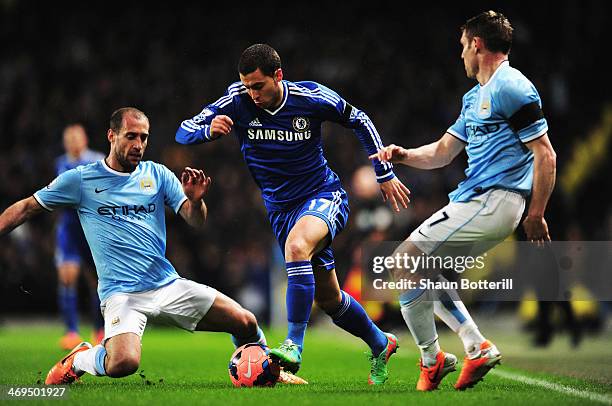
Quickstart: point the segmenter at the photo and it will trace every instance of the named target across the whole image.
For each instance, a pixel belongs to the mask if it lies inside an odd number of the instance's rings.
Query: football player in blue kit
[[[447,166],[464,148],[468,157],[466,177],[449,196],[450,202],[415,229],[399,249],[415,257],[426,254],[441,257],[448,253],[477,256],[496,245],[514,232],[521,219],[529,196],[531,201],[523,224],[528,240],[540,245],[550,240],[544,213],[555,183],[556,155],[548,137],[548,126],[542,111],[542,102],[534,85],[518,70],[510,65],[508,58],[512,42],[513,28],[505,15],[489,10],[469,19],[461,29],[462,60],[468,77],[479,82],[463,96],[461,113],[455,123],[434,143],[411,149],[391,145],[372,155],[372,159],[402,164],[421,169],[433,169]],[[399,296],[402,314],[421,352],[421,371],[417,386],[418,390],[426,391],[435,390],[444,376],[455,369],[456,356],[441,351],[434,321],[434,312],[462,339],[466,355],[461,372],[454,388],[460,390],[470,388],[480,381],[486,373],[500,362],[501,354],[495,345],[483,336],[455,290],[451,288],[432,292],[421,289],[408,290]],[[448,282],[444,276],[438,275],[438,282]]]
[[[58,305],[67,330],[60,341],[60,348],[67,350],[71,349],[82,341],[79,332],[78,305],[78,279],[81,269],[85,268],[85,275],[90,291],[91,312],[94,330],[92,341],[96,344],[102,340],[104,335],[104,322],[100,312],[100,304],[96,289],[97,285],[97,278],[89,266],[93,266],[93,260],[79,221],[77,211],[70,209],[60,211],[56,227],[56,244],[55,259],[58,275]],[[57,175],[81,165],[86,165],[105,158],[104,154],[89,149],[87,135],[83,126],[77,123],[66,126],[63,132],[63,144],[65,153],[58,158],[55,163]]]
[[[238,65],[240,81],[229,86],[224,96],[204,107],[199,114],[182,122],[176,133],[176,141],[182,144],[201,144],[228,135],[233,129],[248,168],[260,189],[272,228],[285,258],[288,281],[286,297],[288,332],[285,342],[270,351],[288,371],[297,372],[301,363],[305,332],[313,302],[328,314],[336,325],[365,341],[371,349],[371,372],[368,380],[369,384],[383,384],[388,376],[387,365],[389,358],[397,349],[396,337],[379,329],[372,321],[358,302],[340,289],[336,275],[331,241],[346,226],[349,210],[347,196],[337,175],[330,168],[323,154],[321,125],[328,120],[353,130],[368,154],[375,154],[383,145],[376,128],[365,112],[353,106],[332,90],[315,82],[292,82],[284,79],[279,54],[267,44],[254,44],[242,53]],[[389,200],[396,211],[402,206],[407,208],[409,191],[395,176],[390,163],[374,161],[374,169],[384,199]]]
[[[156,320],[190,331],[220,331],[230,333],[235,346],[253,342],[265,344],[265,338],[253,314],[228,297],[213,288],[180,277],[165,255],[166,243],[165,206],[170,207],[191,226],[201,227],[207,218],[207,209],[203,199],[212,181],[200,170],[185,168],[179,180],[165,165],[141,160],[149,140],[149,121],[144,113],[133,107],[117,109],[112,115],[107,135],[111,150],[105,159],[64,172],[43,189],[7,208],[0,216],[0,237],[40,212],[69,207],[76,209],[98,272],[98,291],[105,323],[105,335],[102,343],[95,346],[82,342],[48,372],[45,384],[70,384],[86,373],[96,376],[122,377],[134,373],[140,364],[142,335],[149,320]],[[305,383],[285,378],[288,373],[281,371],[281,383]]]

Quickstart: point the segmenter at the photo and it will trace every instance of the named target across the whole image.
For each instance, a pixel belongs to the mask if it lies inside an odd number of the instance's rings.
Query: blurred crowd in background
[[[0,13],[0,210],[34,192],[54,179],[54,159],[63,153],[61,133],[66,124],[81,122],[88,131],[91,148],[107,153],[106,132],[111,111],[123,106],[137,106],[150,117],[151,135],[145,158],[166,164],[178,175],[184,166],[202,168],[214,181],[206,201],[211,215],[204,230],[192,230],[178,216],[168,215],[168,257],[181,275],[212,286],[248,304],[264,320],[270,320],[270,277],[284,276],[280,254],[269,225],[260,195],[245,166],[234,136],[197,147],[182,147],[173,141],[178,124],[221,96],[229,84],[238,80],[236,64],[242,50],[253,43],[266,42],[279,50],[286,80],[313,80],[324,84],[369,114],[386,144],[394,143],[409,147],[435,141],[454,121],[460,112],[462,95],[477,83],[467,78],[460,57],[459,28],[467,18],[494,6],[486,2],[448,4],[438,8],[403,4],[401,13],[394,3],[290,3],[268,7],[262,2],[238,8],[228,4],[100,2],[93,4],[1,0]],[[546,217],[554,240],[611,240],[612,208],[610,196],[612,105],[608,72],[594,56],[602,54],[609,7],[604,1],[569,2],[513,3],[496,9],[507,15],[516,30],[510,62],[531,80],[540,92],[553,146],[557,152],[558,180]],[[447,195],[463,177],[466,160],[464,153],[446,168],[429,172],[397,167],[396,174],[412,190],[411,205],[398,216],[383,204],[364,150],[352,132],[334,124],[325,125],[325,153],[331,168],[339,174],[350,197],[351,215],[348,226],[334,242],[338,276],[342,282],[359,263],[359,246],[365,241],[404,239],[416,226],[447,202]],[[55,314],[54,215],[45,214],[18,229],[0,242],[0,315]]]

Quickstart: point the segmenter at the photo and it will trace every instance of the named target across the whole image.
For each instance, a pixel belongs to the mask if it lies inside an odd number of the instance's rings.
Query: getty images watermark
[[[480,243],[448,242],[431,245],[433,251],[429,256],[420,251],[410,252],[402,242],[389,242],[367,243],[362,246],[361,272],[362,276],[362,296],[363,300],[386,301],[397,300],[399,295],[410,291],[423,290],[445,292],[453,290],[463,297],[486,301],[519,301],[528,296],[547,301],[574,300],[612,300],[612,241],[581,241],[553,242],[540,247],[530,242],[507,241],[498,244],[489,241]]]
[[[512,290],[513,278],[505,278],[500,281],[491,281],[486,279],[472,280],[465,278],[451,281],[437,277],[436,271],[453,271],[460,274],[467,270],[485,270],[487,253],[476,256],[466,256],[462,255],[452,256],[427,255],[423,253],[416,255],[397,252],[390,256],[373,256],[372,261],[372,272],[381,276],[372,280],[373,288],[379,290],[401,290],[399,291],[418,289],[459,289],[463,290],[472,289],[499,289]],[[384,275],[393,272],[395,277],[408,274],[412,277],[418,270],[420,274],[413,278],[403,277],[389,281],[384,279]],[[424,277],[425,272],[432,277]]]

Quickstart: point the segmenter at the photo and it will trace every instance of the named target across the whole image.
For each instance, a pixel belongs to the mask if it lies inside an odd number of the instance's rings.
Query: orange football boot
[[[47,376],[45,382],[46,385],[59,385],[70,384],[78,380],[78,378],[84,373],[78,374],[73,370],[73,364],[75,356],[78,352],[84,351],[92,348],[91,344],[86,342],[82,342],[75,347],[69,354],[52,367]]]
[[[494,344],[488,340],[486,340],[481,345],[480,350],[480,354],[477,358],[471,359],[466,357],[464,360],[463,366],[455,386],[456,390],[464,390],[472,387],[478,383],[489,371],[501,362],[501,354]]]
[[[417,384],[416,389],[420,391],[432,391],[437,389],[442,380],[447,374],[456,370],[457,359],[455,355],[441,351],[436,355],[436,362],[433,366],[429,367],[424,366],[421,359],[420,364],[421,372]]]

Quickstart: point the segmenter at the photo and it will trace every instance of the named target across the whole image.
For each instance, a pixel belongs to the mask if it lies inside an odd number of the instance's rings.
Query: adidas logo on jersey
[[[258,118],[256,116],[256,118],[252,120],[249,124],[250,127],[261,127],[262,125]]]

